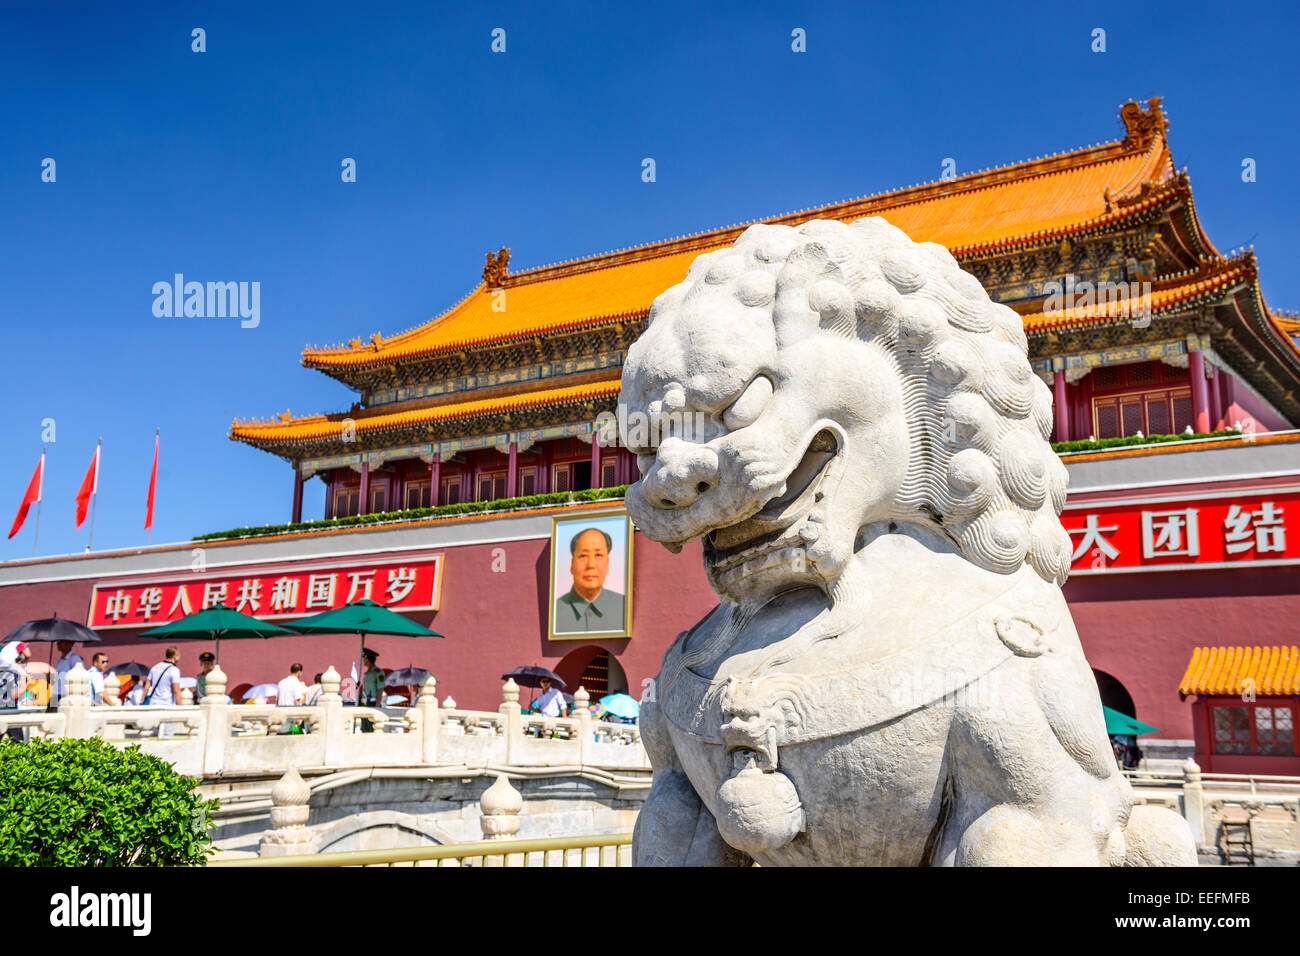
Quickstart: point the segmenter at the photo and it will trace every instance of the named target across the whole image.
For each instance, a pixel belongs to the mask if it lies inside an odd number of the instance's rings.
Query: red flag
[[[25,521],[31,504],[41,501],[43,481],[43,470],[44,452],[42,452],[34,473],[27,488],[8,536],[11,539],[20,529]]]
[[[85,520],[91,496],[97,492],[98,477],[100,454],[100,449],[97,445],[92,461],[76,496],[77,509],[75,526],[79,528]]]
[[[144,529],[150,529],[152,525],[157,473],[159,438],[156,432],[155,441],[155,450],[151,475],[148,489],[146,518],[144,526]]]

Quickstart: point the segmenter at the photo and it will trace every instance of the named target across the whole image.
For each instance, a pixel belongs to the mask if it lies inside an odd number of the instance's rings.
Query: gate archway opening
[[[628,681],[624,670],[618,660],[605,649],[597,645],[585,645],[567,654],[555,668],[555,672],[566,684],[566,692],[572,694],[580,686],[586,690],[593,704],[608,693],[628,693]]]

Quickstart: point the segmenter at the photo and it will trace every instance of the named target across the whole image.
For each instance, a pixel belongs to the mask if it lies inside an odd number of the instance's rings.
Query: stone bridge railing
[[[1217,853],[1226,858],[1229,850],[1226,840],[1230,828],[1249,828],[1254,858],[1300,863],[1300,777],[1203,773],[1195,761],[1187,760],[1180,772],[1142,771],[1125,771],[1137,803],[1162,805],[1182,814],[1191,828],[1199,849],[1206,853]],[[1240,862],[1241,853],[1234,851],[1234,862]]]
[[[143,751],[171,762],[180,773],[205,778],[274,772],[292,767],[347,768],[447,765],[533,767],[571,766],[648,772],[650,766],[635,726],[591,720],[588,694],[581,688],[575,693],[572,717],[554,718],[521,714],[518,686],[511,680],[503,684],[502,703],[496,712],[461,710],[450,697],[439,704],[434,678],[426,678],[412,707],[378,709],[345,705],[339,692],[340,676],[332,666],[321,676],[322,691],[315,706],[232,705],[226,696],[227,677],[218,667],[206,676],[206,694],[196,705],[160,706],[91,706],[88,673],[78,664],[68,675],[66,692],[55,713],[0,710],[0,733],[19,727],[33,738],[100,736],[120,747],[138,743]],[[291,724],[301,725],[305,733],[284,732]],[[117,681],[111,674],[105,684],[110,693]],[[374,732],[362,732],[361,721],[369,721]]]

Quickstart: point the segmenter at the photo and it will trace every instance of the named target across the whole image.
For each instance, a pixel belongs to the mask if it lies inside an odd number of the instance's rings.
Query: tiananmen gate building
[[[1100,145],[764,220],[782,224],[881,216],[916,240],[942,243],[994,298],[1022,314],[1034,368],[1056,395],[1054,439],[1072,478],[1063,520],[1077,547],[1066,595],[1105,704],[1161,729],[1141,742],[1151,756],[1196,757],[1205,769],[1300,774],[1293,733],[1300,697],[1300,572],[1300,322],[1265,303],[1253,252],[1220,253],[1199,223],[1188,175],[1175,167],[1159,99],[1121,107],[1122,137]],[[273,620],[289,620],[369,596],[448,636],[431,644],[406,638],[371,637],[383,667],[428,667],[462,707],[495,708],[503,670],[538,663],[593,694],[624,689],[637,697],[671,640],[717,602],[704,577],[698,544],[675,556],[631,531],[626,546],[627,616],[578,633],[557,632],[560,586],[582,530],[617,525],[622,487],[637,479],[636,459],[623,447],[603,447],[594,419],[617,408],[621,366],[657,295],[681,279],[695,256],[733,243],[743,225],[512,273],[508,250],[488,254],[479,287],[437,317],[411,330],[302,352],[301,363],[336,379],[359,396],[347,411],[232,423],[230,438],[286,460],[286,526],[219,533],[185,544],[0,564],[0,628],[56,612],[102,629],[117,658],[153,662],[160,650],[138,632],[218,602]],[[357,651],[354,638],[346,635],[231,642],[220,649],[232,687],[278,679],[295,660],[310,674],[332,664],[345,674]],[[302,515],[302,484],[313,478],[326,484],[324,516]],[[206,641],[181,647],[187,675]]]

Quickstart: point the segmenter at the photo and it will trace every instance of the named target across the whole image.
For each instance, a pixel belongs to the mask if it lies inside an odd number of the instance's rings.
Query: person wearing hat
[[[195,703],[201,702],[206,693],[206,677],[215,668],[215,655],[211,652],[204,652],[199,655],[200,671],[196,678],[195,695]]]
[[[362,679],[361,694],[361,705],[366,706],[380,706],[381,704],[386,674],[376,665],[378,653],[368,648],[363,648],[363,664],[365,671]],[[373,723],[363,718],[362,723],[362,732],[367,733],[373,732]]]

